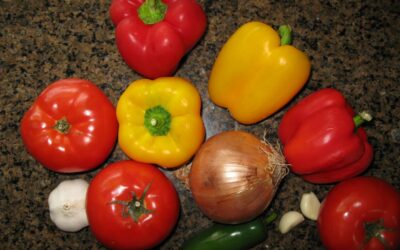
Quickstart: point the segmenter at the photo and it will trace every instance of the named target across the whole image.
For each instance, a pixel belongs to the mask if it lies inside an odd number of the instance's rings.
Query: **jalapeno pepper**
[[[214,224],[210,227],[200,232],[185,242],[182,248],[184,250],[217,250],[224,249],[237,250],[248,249],[264,241],[267,235],[267,225],[271,223],[277,217],[277,213],[272,213],[266,217],[260,217],[252,221],[246,223],[234,225],[220,224]]]

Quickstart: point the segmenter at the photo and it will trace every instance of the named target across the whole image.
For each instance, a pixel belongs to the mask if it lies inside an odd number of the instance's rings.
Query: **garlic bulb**
[[[76,232],[89,225],[86,213],[85,205],[86,199],[86,194],[89,184],[85,180],[81,179],[77,179],[73,180],[67,180],[60,183],[50,194],[48,200],[50,215],[51,219],[59,229],[69,232]]]

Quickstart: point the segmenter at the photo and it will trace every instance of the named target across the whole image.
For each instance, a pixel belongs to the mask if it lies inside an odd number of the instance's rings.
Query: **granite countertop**
[[[267,131],[268,140],[277,140],[276,130],[283,114],[294,102],[320,88],[332,87],[341,91],[356,110],[369,110],[375,119],[365,127],[375,153],[374,160],[366,174],[381,177],[400,189],[399,147],[400,141],[400,89],[398,83],[400,76],[399,60],[400,6],[399,1],[325,1],[201,0],[200,3],[208,15],[208,28],[204,36],[197,45],[187,56],[175,75],[190,79],[198,88],[201,94],[203,106],[203,116],[208,137],[225,130],[238,129],[248,131],[260,137]],[[87,228],[77,233],[66,233],[58,230],[50,220],[47,202],[48,193],[63,180],[77,178],[89,180],[108,163],[127,158],[118,146],[104,165],[89,173],[70,175],[60,175],[45,169],[27,153],[22,143],[19,131],[19,123],[24,113],[43,89],[55,80],[68,77],[75,77],[88,79],[96,83],[115,104],[122,92],[129,83],[141,77],[130,69],[121,59],[114,42],[114,28],[108,15],[109,0],[18,1],[0,0],[0,115],[1,127],[0,204],[0,249],[104,249]],[[271,117],[255,125],[245,126],[234,121],[226,110],[216,106],[209,100],[207,92],[208,77],[218,52],[231,34],[241,25],[252,20],[262,21],[276,28],[281,24],[290,24],[294,31],[294,45],[309,55],[312,63],[312,73],[309,81],[299,95],[286,107]],[[167,171],[167,175],[175,184],[180,196],[182,209],[180,219],[174,232],[159,248],[164,249],[177,249],[188,236],[211,223],[197,208],[190,193],[176,177],[173,171]],[[307,220],[287,234],[282,235],[276,230],[277,222],[269,230],[266,241],[255,249],[315,249],[322,249],[315,222]],[[301,193],[314,191],[321,200],[332,186],[311,184],[290,173],[283,181],[269,208],[279,211],[299,210]]]

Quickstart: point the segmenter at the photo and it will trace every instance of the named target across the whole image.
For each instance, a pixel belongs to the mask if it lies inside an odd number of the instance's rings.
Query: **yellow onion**
[[[217,222],[229,224],[235,224],[248,221],[258,216],[266,209],[273,197],[282,178],[288,173],[288,169],[285,163],[284,158],[280,152],[264,140],[261,140],[249,133],[241,131],[227,131],[216,135],[207,140],[201,147],[194,158],[189,175],[189,181],[190,189],[195,200],[201,211],[211,219]]]

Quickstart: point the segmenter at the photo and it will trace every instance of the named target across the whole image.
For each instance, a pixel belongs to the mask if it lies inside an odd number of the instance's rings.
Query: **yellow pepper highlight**
[[[189,82],[181,78],[175,77],[164,77],[153,80],[143,79],[132,82],[120,97],[116,109],[119,126],[119,144],[122,150],[131,158],[138,161],[148,163],[153,163],[166,168],[170,168],[179,166],[190,160],[203,142],[205,135],[205,131],[202,119],[200,114],[201,110],[201,99],[196,87]]]
[[[220,52],[213,67],[209,81],[208,89],[211,100],[219,106],[227,108],[234,119],[244,124],[254,124],[268,117],[277,111],[290,101],[301,89],[309,78],[311,66],[310,61],[304,53],[291,45],[287,45],[290,41],[290,27],[282,25],[281,33],[283,39],[272,27],[260,22],[250,22],[241,26],[229,39]]]

